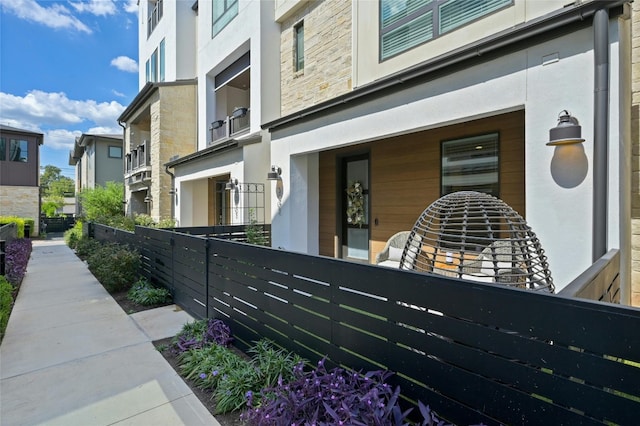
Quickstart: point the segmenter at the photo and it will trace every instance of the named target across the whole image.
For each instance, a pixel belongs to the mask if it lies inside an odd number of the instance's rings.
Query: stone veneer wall
[[[175,155],[182,157],[197,151],[197,103],[196,84],[193,85],[181,85],[161,87],[159,101],[151,105],[151,147],[150,156],[152,171],[151,194],[154,201],[151,210],[151,216],[157,220],[171,217],[171,178],[165,171],[165,164]]]
[[[632,84],[631,137],[632,145],[632,199],[631,203],[632,213],[632,292],[631,296],[632,305],[636,306],[640,306],[640,2],[635,0],[632,4],[632,74],[631,72]]]
[[[309,2],[281,24],[281,85],[282,89],[281,112],[283,116],[333,98],[352,90],[352,5],[350,1],[338,0],[325,0]],[[304,19],[304,70],[296,72],[294,66],[294,40],[293,27]]]
[[[31,229],[31,236],[39,235],[40,220],[39,201],[39,187],[25,186],[8,186],[4,185],[0,187],[0,215],[5,216],[16,216],[24,218],[33,218],[35,229]]]

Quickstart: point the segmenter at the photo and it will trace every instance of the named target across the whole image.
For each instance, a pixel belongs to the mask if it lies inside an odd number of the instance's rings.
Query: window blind
[[[442,34],[457,28],[467,23],[492,12],[504,6],[512,3],[512,0],[450,0],[439,5],[439,33]]]

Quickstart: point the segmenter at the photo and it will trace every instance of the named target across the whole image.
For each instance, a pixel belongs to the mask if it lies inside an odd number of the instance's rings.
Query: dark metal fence
[[[640,326],[640,309],[443,277],[349,262],[227,241],[138,227],[135,233],[104,232],[96,226],[96,239],[117,240],[138,246],[145,260],[145,275],[175,291],[177,303],[196,317],[222,317],[231,327],[241,350],[264,336],[314,362],[327,355],[331,363],[364,370],[387,369],[394,372],[393,383],[401,386],[404,398],[422,401],[455,424],[635,424],[640,410],[640,338],[636,332]]]
[[[59,216],[57,217],[42,217],[41,223],[44,225],[41,229],[42,232],[54,233],[55,232],[64,232],[71,228],[75,225],[75,218],[72,216]]]

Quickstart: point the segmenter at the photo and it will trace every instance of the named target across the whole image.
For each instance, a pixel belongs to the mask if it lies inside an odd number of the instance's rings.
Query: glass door
[[[342,177],[341,181],[342,203],[341,213],[342,231],[342,258],[369,263],[369,155],[364,155],[344,158],[342,162]]]

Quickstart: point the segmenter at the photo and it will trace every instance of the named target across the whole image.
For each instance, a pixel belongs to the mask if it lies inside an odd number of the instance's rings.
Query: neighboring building
[[[588,267],[601,249],[593,240],[604,239],[605,247],[621,249],[622,303],[630,302],[631,256],[631,116],[631,59],[629,2],[580,2],[521,0],[497,0],[486,2],[435,1],[281,1],[277,2],[275,18],[281,25],[281,117],[262,125],[271,132],[270,162],[281,169],[282,200],[272,199],[272,245],[286,249],[372,263],[389,237],[399,231],[410,230],[424,209],[443,194],[462,189],[482,190],[500,197],[524,217],[542,242],[558,291]],[[548,147],[549,131],[566,109],[581,122],[584,144]],[[350,225],[347,221],[346,191],[355,180],[363,183],[366,204],[364,225]],[[634,124],[637,155],[637,101]],[[604,206],[604,217],[593,211]],[[608,169],[603,172],[601,158]]]
[[[266,177],[270,167],[269,152],[269,134],[260,127],[262,122],[279,117],[280,94],[279,75],[280,29],[273,19],[274,1],[239,1],[198,2],[198,31],[197,78],[198,84],[197,149],[170,161],[167,165],[175,175],[176,207],[175,216],[180,226],[192,226],[249,223],[252,219],[262,223],[270,217]]]
[[[171,159],[186,155],[195,151],[197,146],[197,92],[196,88],[197,10],[194,3],[185,1],[141,0],[139,4],[139,16],[144,17],[139,28],[139,52],[140,62],[146,65],[140,68],[140,92],[118,119],[119,123],[124,126],[124,167],[126,212],[130,215],[143,213],[150,215],[156,220],[172,217],[174,208],[173,182],[164,165]]]
[[[75,167],[75,191],[78,195],[83,189],[92,189],[98,186],[105,186],[107,182],[123,182],[123,135],[99,134],[89,134],[85,133],[75,139],[74,148],[70,151],[68,164]],[[75,214],[81,214],[81,206],[76,202]],[[67,213],[68,207],[63,210]]]
[[[40,199],[39,176],[40,158],[39,149],[43,142],[43,134],[15,128],[0,124],[0,216],[16,216],[33,219],[35,228],[30,230],[30,235],[38,235],[40,224]]]

